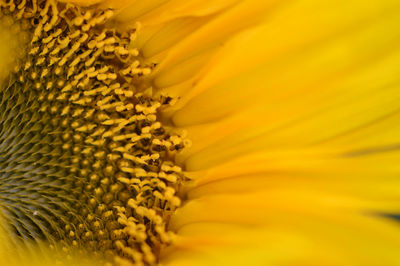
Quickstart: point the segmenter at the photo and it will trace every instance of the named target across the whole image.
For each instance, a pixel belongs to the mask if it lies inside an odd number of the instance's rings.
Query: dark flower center
[[[26,241],[35,240],[44,240],[63,245],[64,249],[83,247],[118,261],[125,260],[138,263],[152,264],[156,262],[158,249],[172,241],[173,234],[167,228],[170,213],[179,206],[180,200],[175,194],[184,179],[181,168],[174,164],[174,154],[185,146],[181,137],[159,122],[157,112],[171,102],[171,98],[161,95],[155,96],[145,81],[153,66],[142,64],[138,51],[131,46],[137,30],[122,31],[108,26],[107,22],[113,14],[112,10],[83,9],[73,5],[44,0],[34,1],[0,0],[1,16],[24,26],[22,31],[28,33],[25,55],[17,61],[16,68],[0,86],[0,208],[16,238]]]

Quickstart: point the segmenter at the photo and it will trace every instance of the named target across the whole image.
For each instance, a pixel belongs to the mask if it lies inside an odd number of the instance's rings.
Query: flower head
[[[355,0],[330,3],[312,0],[286,1],[229,0],[207,2],[203,1],[65,0],[0,0],[1,55],[4,59],[0,66],[0,207],[4,240],[13,246],[3,251],[29,260],[33,255],[25,250],[35,246],[35,254],[47,254],[50,261],[70,263],[86,256],[91,259],[86,263],[109,263],[119,265],[184,265],[381,264],[399,264],[400,229],[393,217],[398,213],[397,162],[398,75],[397,56],[399,2],[387,0],[368,4]],[[9,257],[0,257],[7,264]],[[14,263],[27,263],[23,259]]]

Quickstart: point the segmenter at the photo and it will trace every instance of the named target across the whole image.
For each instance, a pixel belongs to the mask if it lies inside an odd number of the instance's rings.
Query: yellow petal
[[[183,17],[197,17],[206,16],[220,11],[231,6],[240,1],[238,0],[215,0],[212,4],[199,0],[186,1],[184,0],[150,0],[146,1],[132,0],[124,1],[123,5],[119,3],[121,10],[115,18],[116,21],[126,24],[133,23],[136,21],[140,21],[145,24],[147,23],[156,24],[164,23],[173,19]],[[119,1],[110,1],[112,2],[117,2],[112,4],[116,5]],[[110,2],[106,3],[110,6]]]
[[[237,193],[228,186],[227,191],[232,191],[232,193],[213,194],[211,193],[190,201],[184,206],[178,210],[171,221],[171,228],[176,230],[188,224],[203,222],[211,222],[234,223],[253,225],[265,225],[275,220],[277,215],[301,216],[327,218],[333,221],[347,215],[369,215],[392,211],[393,212],[399,212],[398,200],[382,202],[366,200],[352,195],[341,195],[336,192],[332,193],[327,191],[301,187],[273,187],[258,191],[249,193]]]
[[[178,18],[171,21],[159,27],[159,29],[150,36],[142,46],[142,52],[144,57],[150,58],[168,49],[173,46],[180,41],[211,19],[210,15],[205,17],[188,17]],[[145,38],[142,33],[148,29],[143,29],[139,36],[139,40],[136,42],[138,43]]]
[[[268,62],[272,70],[276,67],[273,63],[293,57],[310,49],[314,49],[323,44],[346,34],[351,34],[361,28],[368,26],[378,18],[395,13],[399,8],[399,3],[395,1],[383,1],[369,5],[363,5],[361,1],[342,1],[331,3],[310,0],[308,1],[298,1],[280,2],[279,6],[272,8],[265,12],[266,20],[263,27],[254,32],[247,33],[224,42],[220,54],[210,62],[190,86],[173,92],[185,97],[189,90],[200,91],[208,89],[222,81],[244,71],[249,71],[259,68],[260,62]],[[388,33],[391,29],[384,29],[381,34]],[[265,74],[265,81],[268,81],[268,70]]]
[[[372,204],[353,198],[336,196],[325,192],[313,191],[294,186],[292,189],[284,188],[280,190],[273,188],[257,193],[208,195],[190,202],[179,210],[173,219],[171,225],[179,233],[176,245],[165,251],[164,256],[166,261],[173,265],[181,263],[192,265],[227,263],[231,265],[241,265],[244,261],[256,265],[264,265],[270,263],[274,265],[312,264],[357,265],[382,263],[391,265],[398,263],[397,253],[399,249],[399,236],[400,231],[396,222],[374,215]],[[358,212],[368,206],[370,211]],[[378,210],[382,207],[376,206]]]
[[[398,16],[391,16],[357,33],[353,33],[326,46],[292,58],[282,65],[270,66],[239,77],[207,91],[199,95],[177,112],[173,118],[177,125],[194,125],[187,128],[194,145],[180,160],[190,157],[187,163],[188,169],[202,168],[227,158],[255,150],[291,147],[303,147],[320,143],[329,139],[364,127],[395,112],[398,108],[396,103],[399,96],[397,85],[399,70],[397,66],[400,54],[395,45],[400,36],[400,32],[396,29],[381,36],[377,34],[388,28],[398,25]],[[367,42],[370,44],[367,49],[362,46]],[[203,166],[197,165],[202,160]],[[214,123],[206,123],[214,120]]]
[[[275,217],[281,219],[283,223],[272,223],[265,227],[251,227],[212,222],[191,224],[180,230],[180,238],[175,249],[168,250],[168,254],[164,255],[163,261],[168,265],[396,265],[400,262],[397,254],[399,250],[398,230],[397,225],[383,220],[379,221],[363,217],[347,216],[340,220],[331,221],[326,219],[310,219],[306,217],[294,216]]]
[[[242,31],[250,26],[258,23],[264,19],[267,10],[272,9],[276,1],[262,1],[264,2],[250,0],[252,1],[244,1],[223,12],[214,19],[185,38],[174,46],[169,49],[164,59],[163,58],[154,74],[156,79],[154,81],[157,87],[162,87],[179,82],[182,80],[166,79],[165,76],[168,76],[168,70],[172,67],[185,60],[190,60],[190,58],[202,52],[207,49],[213,49],[217,48],[227,39],[236,33]],[[240,24],[236,22],[240,20]]]

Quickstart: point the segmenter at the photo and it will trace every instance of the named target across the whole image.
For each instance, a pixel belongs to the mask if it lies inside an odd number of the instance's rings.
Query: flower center
[[[131,46],[137,30],[122,31],[106,23],[113,14],[112,10],[86,9],[50,0],[0,0],[0,12],[3,21],[13,25],[24,25],[19,33],[28,32],[29,38],[25,50],[27,54],[17,61],[15,69],[0,86],[0,208],[15,237],[24,240],[45,240],[54,243],[63,243],[64,248],[83,247],[118,261],[152,264],[156,263],[158,250],[173,241],[173,233],[168,231],[169,216],[181,203],[176,193],[185,178],[180,167],[174,164],[174,154],[184,147],[184,140],[158,120],[157,112],[173,100],[163,95],[155,96],[146,84],[145,77],[154,66],[142,64],[138,50]]]

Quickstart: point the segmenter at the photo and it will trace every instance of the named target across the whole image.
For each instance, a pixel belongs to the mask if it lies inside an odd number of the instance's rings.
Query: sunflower
[[[398,133],[400,91],[396,82],[399,76],[400,2],[396,0],[370,1],[346,0],[328,1],[304,0],[291,1],[253,0],[184,1],[178,0],[0,0],[0,211],[0,265],[7,265],[321,265],[400,265],[399,186],[399,154]]]

